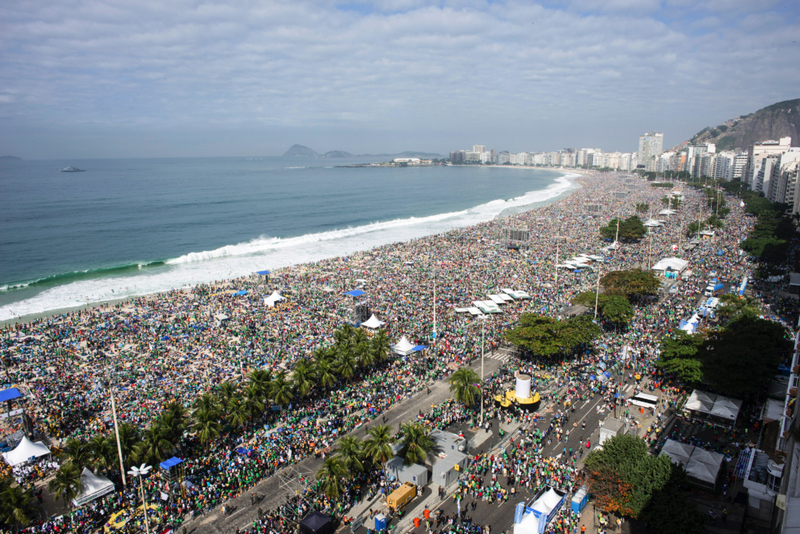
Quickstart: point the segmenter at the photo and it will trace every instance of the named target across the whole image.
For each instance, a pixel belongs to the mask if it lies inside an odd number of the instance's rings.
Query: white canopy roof
[[[684,406],[684,410],[691,411],[704,416],[710,416],[733,423],[738,417],[742,401],[695,390],[691,395]]]
[[[676,210],[668,209],[664,209],[658,212],[659,215],[671,215],[677,213],[677,211]]]
[[[669,457],[673,463],[685,466],[688,462],[691,456],[694,446],[676,441],[671,439],[667,439],[660,453],[661,454]]]
[[[665,258],[661,260],[652,266],[652,270],[659,271],[666,271],[669,269],[680,272],[683,272],[688,266],[688,261],[679,258],[673,257]]]
[[[75,506],[80,506],[113,491],[115,486],[108,478],[96,475],[87,468],[84,468],[81,474],[81,481],[82,489],[78,496],[72,501]]]
[[[742,401],[730,399],[730,398],[719,396],[714,404],[710,414],[716,417],[735,421],[738,416],[739,411]]]
[[[394,352],[400,355],[407,355],[412,352],[414,347],[404,335],[397,344],[392,347]]]
[[[714,485],[716,481],[724,456],[721,454],[708,451],[699,447],[695,447],[689,460],[685,467],[687,474],[692,478],[710,485]]]
[[[372,314],[370,318],[366,321],[360,325],[371,329],[376,329],[385,324],[385,323],[377,318],[375,314]]]
[[[286,299],[277,292],[279,291],[274,291],[269,297],[264,298],[264,304],[269,307],[274,307],[277,302],[285,300]]]
[[[684,406],[684,409],[692,411],[710,412],[713,408],[714,403],[716,399],[716,395],[711,394],[697,390],[694,390]]]
[[[11,451],[3,453],[3,456],[8,465],[14,466],[26,463],[32,459],[41,457],[50,454],[49,448],[41,442],[32,443],[27,437],[23,436],[17,447]]]

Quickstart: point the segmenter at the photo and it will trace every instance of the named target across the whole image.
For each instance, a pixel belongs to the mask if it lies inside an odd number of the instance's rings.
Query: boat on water
[[[85,172],[85,170],[84,169],[80,169],[71,165],[65,168],[61,169],[60,168],[60,172]]]

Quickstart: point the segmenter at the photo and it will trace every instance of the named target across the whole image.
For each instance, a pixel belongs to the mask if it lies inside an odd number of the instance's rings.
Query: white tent
[[[81,474],[81,481],[82,489],[78,496],[72,501],[75,506],[81,506],[113,491],[115,486],[108,478],[96,475],[87,468],[84,468]]]
[[[268,307],[274,307],[277,302],[285,300],[286,299],[277,292],[279,291],[274,291],[269,297],[264,298],[264,304]]]
[[[694,390],[684,406],[684,410],[693,413],[691,415],[706,418],[713,418],[718,421],[721,420],[731,424],[735,422],[738,416],[742,401],[707,393],[698,390]]]
[[[366,321],[360,325],[371,329],[376,329],[385,324],[385,323],[377,318],[375,314],[372,314],[370,318]]]
[[[397,344],[392,347],[393,350],[396,354],[404,356],[409,354],[413,351],[414,347],[404,335]]]
[[[30,460],[51,454],[49,448],[41,442],[32,443],[27,437],[23,436],[17,447],[11,451],[3,453],[3,456],[8,465],[14,466],[26,463]]]
[[[694,390],[688,399],[684,406],[684,410],[700,412],[705,413],[709,413],[713,408],[714,403],[716,399],[716,395],[703,392],[698,390]]]
[[[671,439],[667,439],[660,453],[662,455],[668,456],[671,460],[674,463],[685,466],[688,462],[691,456],[694,446],[676,441]]]
[[[684,271],[688,266],[688,261],[673,257],[662,259],[652,266],[652,270],[656,271],[665,272],[670,269],[676,271],[680,273]]]
[[[712,416],[727,420],[734,421],[737,419],[739,411],[742,401],[730,399],[726,397],[718,396],[710,413]]]
[[[699,447],[695,447],[689,460],[685,467],[687,474],[692,478],[707,485],[714,486],[721,467],[724,455],[708,451]]]

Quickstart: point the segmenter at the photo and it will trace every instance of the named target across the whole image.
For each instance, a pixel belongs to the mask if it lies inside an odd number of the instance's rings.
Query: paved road
[[[197,517],[184,523],[188,534],[234,533],[236,529],[251,526],[256,519],[259,507],[266,511],[276,508],[286,502],[287,498],[294,495],[295,490],[301,489],[298,475],[304,475],[311,480],[322,463],[322,459],[311,456],[291,466],[284,468],[243,495],[228,502],[232,512],[223,517],[219,507],[204,516]],[[432,405],[442,403],[451,396],[447,379],[443,379],[430,384],[430,394],[425,390],[417,392],[380,416],[376,417],[371,424],[385,424],[395,427],[412,419],[421,411],[428,412]],[[485,354],[484,371],[486,376],[490,376],[512,357],[509,349],[501,348],[494,352]],[[253,491],[265,496],[263,500],[255,505],[251,505],[249,494]],[[481,369],[480,357],[469,366],[480,375]],[[365,431],[363,426],[350,433],[363,438]],[[385,415],[386,423],[382,422]]]

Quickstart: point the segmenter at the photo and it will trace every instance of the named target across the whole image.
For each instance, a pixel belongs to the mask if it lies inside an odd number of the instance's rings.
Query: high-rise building
[[[746,173],[746,178],[742,178],[752,190],[762,191],[763,181],[759,185],[759,189],[755,189],[759,173],[763,175],[762,169],[763,159],[769,156],[779,156],[790,148],[791,144],[791,137],[785,137],[777,141],[772,140],[766,141],[752,145],[749,149],[748,165]]]
[[[639,137],[638,163],[644,166],[646,170],[652,170],[648,167],[655,167],[655,162],[654,158],[658,157],[663,151],[663,133],[653,132],[649,132]]]
[[[486,149],[485,145],[473,145],[473,152],[481,153],[486,151]]]

